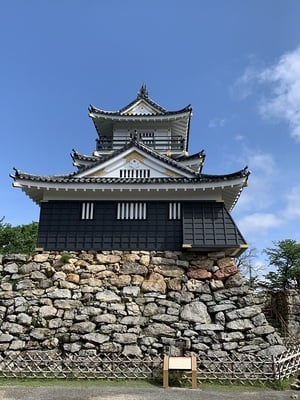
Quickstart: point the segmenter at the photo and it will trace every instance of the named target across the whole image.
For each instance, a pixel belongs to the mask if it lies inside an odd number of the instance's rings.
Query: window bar
[[[181,203],[177,203],[177,219],[181,219]]]
[[[138,203],[133,204],[134,206],[134,219],[138,219]]]
[[[90,203],[90,212],[89,219],[92,220],[94,215],[94,203],[92,203],[94,202]]]
[[[82,209],[81,218],[82,220],[85,219],[85,208],[86,204],[84,201],[82,204]]]
[[[132,219],[133,219],[134,215],[134,203],[130,203],[130,213],[129,218]]]
[[[138,206],[138,219],[141,219],[139,220],[143,219],[142,216],[142,203],[139,203]]]

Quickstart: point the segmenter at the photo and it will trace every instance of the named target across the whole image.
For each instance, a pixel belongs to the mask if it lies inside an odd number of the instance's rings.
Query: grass
[[[248,383],[244,383],[238,382],[231,383],[227,381],[221,382],[213,382],[215,383],[208,382],[204,382],[199,384],[199,388],[201,386],[202,389],[209,389],[217,391],[219,390],[226,391],[238,391],[242,389],[252,391],[275,390],[285,390],[289,389],[290,385],[290,380],[286,379],[282,381],[269,381],[263,382],[255,381],[251,383],[253,384]]]
[[[0,378],[0,386],[26,386],[30,387],[51,386],[60,386],[69,387],[100,386],[118,386],[143,387],[147,386],[150,387],[154,385],[146,380],[118,380],[96,379],[90,379],[90,380],[86,378],[82,379],[72,379],[38,378]]]
[[[70,263],[69,262],[72,256],[70,255],[72,254],[67,253],[63,253],[61,256],[59,261],[64,264]]]
[[[0,386],[21,386],[32,387],[49,386],[80,387],[89,387],[93,386],[102,387],[112,386],[117,387],[124,386],[137,388],[142,387],[154,387],[152,386],[162,387],[161,383],[149,381],[150,380],[132,380],[134,379],[127,380],[87,379],[69,379],[31,378],[0,378]],[[268,390],[288,390],[290,385],[290,380],[287,379],[282,381],[264,382],[266,383],[258,382],[254,382],[251,384],[246,383],[244,384],[237,382],[231,383],[227,381],[219,382],[202,382],[198,383],[198,388],[203,390],[212,391],[232,392],[247,391],[254,392]],[[192,386],[188,383],[183,385],[175,382],[170,382],[169,387],[184,387],[188,388]]]

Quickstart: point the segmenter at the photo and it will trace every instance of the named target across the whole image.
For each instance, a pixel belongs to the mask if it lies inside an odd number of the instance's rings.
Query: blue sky
[[[0,130],[1,134],[0,187],[0,217],[4,216],[6,222],[16,225],[38,220],[39,210],[20,190],[12,188],[10,175],[15,167],[23,171],[39,174],[60,174],[74,171],[70,155],[73,148],[82,153],[91,154],[95,148],[96,132],[87,114],[87,108],[90,103],[105,110],[117,110],[134,99],[142,83],[146,82],[150,98],[169,110],[179,109],[191,103],[193,108],[190,141],[190,154],[204,149],[207,156],[203,173],[221,174],[233,172],[248,165],[252,173],[249,182],[233,212],[233,216],[249,244],[260,250],[273,245],[273,241],[290,238],[300,241],[300,28],[299,20],[300,4],[299,0],[185,0],[155,0],[149,1],[123,0],[12,0],[8,1],[0,0]]]

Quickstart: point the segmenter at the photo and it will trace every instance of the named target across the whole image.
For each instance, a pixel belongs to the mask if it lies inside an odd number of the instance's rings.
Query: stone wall
[[[298,290],[289,289],[285,291],[281,291],[269,292],[268,295],[270,307],[274,315],[278,317],[278,324],[283,332],[295,338],[300,338],[300,294]]]
[[[67,353],[84,354],[88,352],[117,353],[130,356],[157,356],[169,351],[173,354],[179,354],[178,344],[180,339],[186,351],[220,357],[232,352],[251,353],[266,356],[278,354],[284,351],[281,339],[267,321],[261,310],[261,305],[249,288],[243,285],[243,280],[233,260],[225,257],[223,253],[212,253],[205,256],[196,253],[166,252],[123,252],[116,251],[97,253],[71,253],[64,255],[54,252],[39,253],[31,257],[16,255],[0,257],[0,351],[47,350],[52,349]]]
[[[260,291],[255,294],[261,298],[261,303],[264,304],[263,309],[267,319],[273,326],[278,327],[278,330],[286,337],[293,338],[295,342],[299,342],[300,336],[300,294],[299,290],[293,289],[286,289],[288,290]]]
[[[288,330],[290,334],[297,338],[300,338],[300,292],[296,290],[289,290],[286,297],[288,321],[287,322],[288,326]]]

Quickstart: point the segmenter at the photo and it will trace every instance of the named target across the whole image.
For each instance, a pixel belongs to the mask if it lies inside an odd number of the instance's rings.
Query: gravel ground
[[[289,390],[284,391],[264,390],[246,390],[242,388],[239,390],[235,389],[231,390],[227,388],[225,392],[211,390],[172,388],[165,389],[157,387],[124,387],[120,386],[116,387],[105,386],[91,387],[85,385],[85,387],[44,386],[40,387],[16,386],[0,386],[0,400],[97,400],[182,400],[188,398],[188,400],[239,400],[243,399],[252,400],[300,399],[300,392]]]

